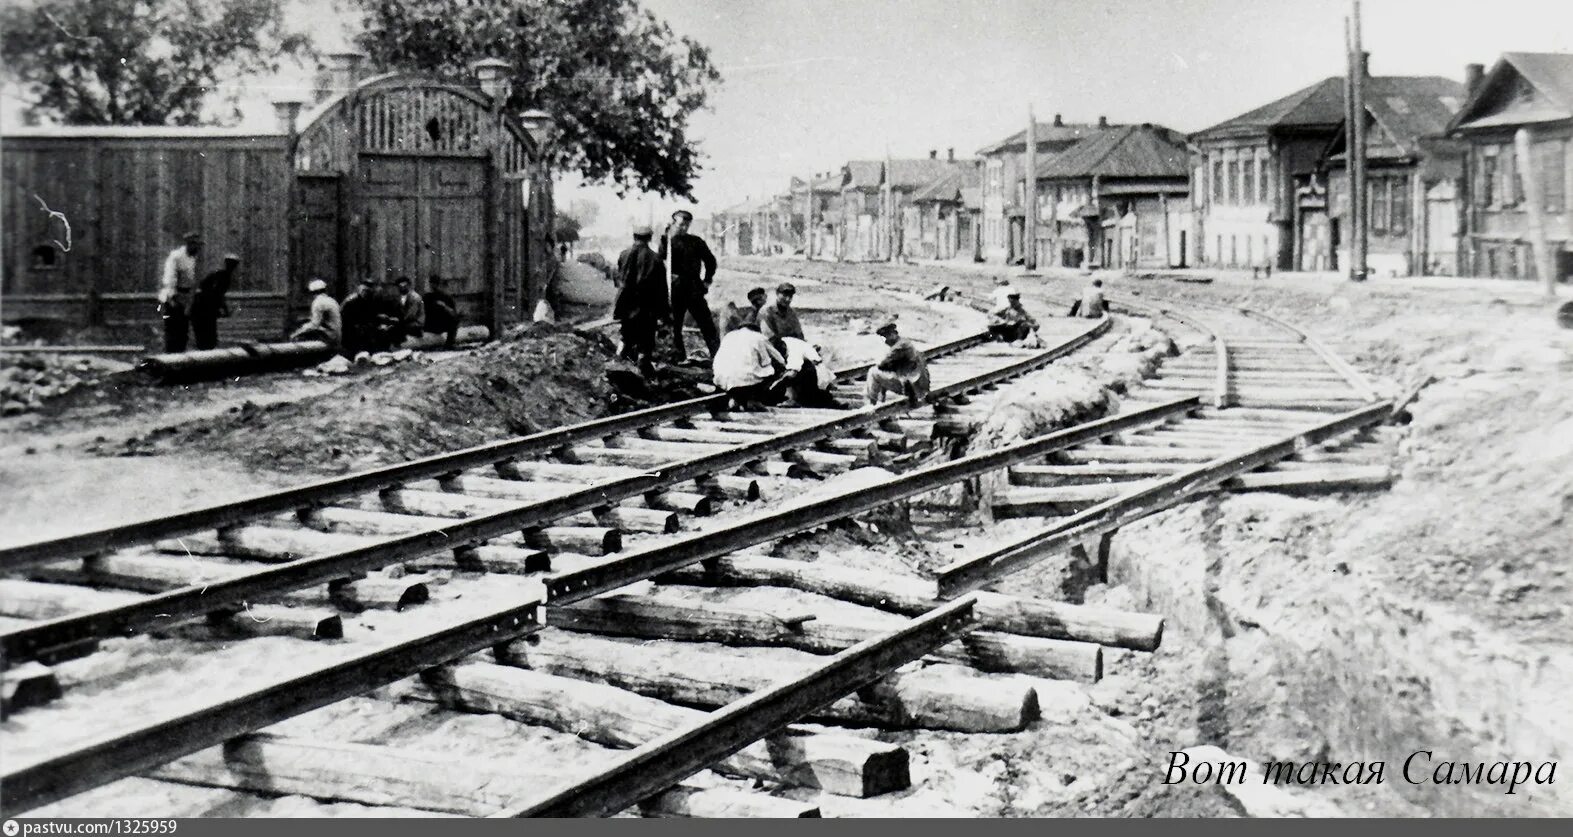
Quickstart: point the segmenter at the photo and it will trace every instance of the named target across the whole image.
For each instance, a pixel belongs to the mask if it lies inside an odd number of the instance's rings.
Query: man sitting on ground
[[[1012,290],[1007,294],[1006,304],[997,307],[989,313],[989,330],[993,338],[999,341],[1013,343],[1026,339],[1038,326],[1037,321],[1026,312],[1021,303],[1019,292]]]
[[[292,334],[290,340],[298,342],[313,340],[320,340],[336,350],[340,347],[342,332],[341,310],[339,305],[327,291],[327,285],[322,279],[314,279],[307,286],[308,291],[314,294],[310,308],[310,319]]]
[[[762,335],[757,324],[743,321],[741,314],[737,314],[735,322],[730,322],[713,358],[713,380],[716,386],[726,391],[736,409],[747,411],[762,411],[767,404],[778,403],[779,397],[772,389],[780,370],[785,367],[785,360]]]
[[[887,392],[905,396],[913,407],[921,406],[929,393],[930,381],[925,359],[922,354],[912,342],[900,336],[897,325],[894,321],[887,321],[876,330],[889,348],[887,354],[868,373],[866,395],[869,406],[881,404]]]
[[[420,335],[426,318],[423,297],[413,290],[411,278],[400,275],[397,281],[397,321],[393,325],[390,335],[390,343],[395,346],[402,345],[406,338]]]
[[[1081,298],[1074,302],[1068,314],[1072,317],[1079,316],[1086,318],[1095,319],[1103,316],[1107,311],[1107,303],[1103,296],[1101,279],[1094,279],[1084,292]]]
[[[424,331],[429,334],[445,334],[444,348],[454,348],[459,327],[460,317],[454,300],[444,289],[445,281],[441,276],[433,274],[430,279],[429,290],[422,298],[425,314]]]
[[[391,328],[391,318],[386,315],[384,308],[385,303],[376,295],[376,283],[368,276],[360,281],[357,290],[346,297],[341,307],[343,342],[346,356],[353,359],[362,352],[377,352],[387,349],[387,337]]]
[[[786,397],[796,406],[832,409],[843,409],[842,405],[828,393],[827,388],[834,383],[834,374],[824,368],[822,359],[816,347],[804,340],[793,337],[782,338],[785,349],[785,367],[784,384]]]

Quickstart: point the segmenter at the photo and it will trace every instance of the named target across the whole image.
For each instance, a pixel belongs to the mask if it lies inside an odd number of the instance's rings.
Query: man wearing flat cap
[[[717,260],[703,239],[688,233],[693,214],[685,210],[678,210],[672,214],[672,221],[663,237],[658,256],[669,265],[669,298],[676,360],[681,363],[687,356],[683,335],[683,324],[686,317],[692,316],[712,357],[718,347],[720,339],[706,296],[717,268]]]
[[[790,283],[782,283],[775,288],[774,300],[759,311],[758,319],[761,334],[781,352],[785,352],[784,339],[790,337],[804,340],[805,336],[797,312],[791,308],[796,292],[795,286]]]
[[[929,394],[930,380],[924,356],[911,341],[900,336],[897,324],[894,320],[887,320],[874,331],[883,338],[888,348],[886,355],[868,372],[866,394],[869,406],[883,403],[885,393],[892,393],[906,397],[913,407],[921,406]]]
[[[230,317],[231,311],[227,303],[227,295],[241,261],[236,253],[227,253],[224,258],[224,267],[206,275],[199,284],[191,302],[190,313],[191,328],[194,345],[197,350],[214,349],[217,345],[217,322],[220,317]]]
[[[620,254],[617,261],[617,277],[619,289],[613,308],[613,318],[621,324],[622,342],[621,357],[639,364],[643,372],[649,374],[655,346],[655,333],[659,322],[669,314],[665,269],[660,257],[649,247],[653,233],[648,225],[639,225],[633,229],[633,243]]]

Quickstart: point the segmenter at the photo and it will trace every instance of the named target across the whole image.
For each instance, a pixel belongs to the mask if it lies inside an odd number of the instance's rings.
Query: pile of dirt
[[[5,358],[0,374],[0,415],[10,416],[40,409],[50,400],[57,399],[85,384],[90,384],[108,375],[121,372],[126,368],[125,364],[94,357],[35,354],[22,354]]]
[[[439,363],[384,368],[351,380],[345,385],[316,399],[261,407],[248,402],[221,418],[167,427],[130,439],[112,453],[144,455],[186,450],[224,453],[253,468],[338,473],[444,452],[604,416],[613,398],[604,373],[610,354],[602,343],[553,327],[538,327],[527,336],[474,349],[465,357]]]

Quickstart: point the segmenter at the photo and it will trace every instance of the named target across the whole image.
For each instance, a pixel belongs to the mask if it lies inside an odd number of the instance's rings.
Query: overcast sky
[[[1024,126],[1029,102],[1044,121],[1061,112],[1067,121],[1152,122],[1191,132],[1275,99],[1318,79],[1342,73],[1342,27],[1350,0],[663,0],[642,1],[676,30],[709,46],[725,78],[692,128],[707,160],[695,194],[700,215],[784,190],[790,177],[837,168],[848,159],[922,155],[955,146],[959,158]],[[1364,40],[1377,75],[1442,75],[1459,80],[1466,62],[1492,63],[1503,51],[1573,51],[1573,3],[1568,0],[1364,0]],[[559,192],[559,205],[588,194],[603,206],[592,232],[622,232],[631,219],[643,220],[650,209],[637,199],[618,201],[609,188],[579,189],[565,185]],[[342,22],[323,3],[292,0],[296,18],[324,41],[342,38]],[[272,123],[264,94],[247,111],[250,126]],[[675,204],[657,200],[653,212],[663,217]],[[9,123],[16,103],[8,98],[4,109]]]
[[[917,156],[954,146],[959,157],[1024,127],[1029,102],[1043,121],[1061,112],[1067,121],[1156,122],[1184,131],[1196,131],[1330,75],[1342,74],[1343,21],[1350,0],[890,0],[644,0],[677,30],[710,46],[726,80],[708,111],[695,118],[695,131],[709,160],[695,197],[709,210],[783,190],[788,177],[837,167],[850,157]],[[1375,75],[1461,75],[1466,62],[1492,63],[1502,51],[1573,51],[1573,3],[1566,0],[1366,0],[1362,5],[1363,35]]]

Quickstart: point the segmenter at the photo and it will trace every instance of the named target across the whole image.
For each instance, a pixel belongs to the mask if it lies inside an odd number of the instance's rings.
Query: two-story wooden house
[[[981,222],[982,254],[986,261],[1011,264],[1022,259],[1026,245],[1024,191],[1026,168],[1026,129],[978,150],[977,155],[982,161]],[[1110,127],[1106,118],[1100,117],[1097,124],[1069,124],[1057,113],[1051,123],[1034,123],[1034,147],[1040,160],[1064,150],[1082,139]]]
[[[1465,269],[1470,275],[1534,278],[1537,271],[1530,247],[1536,215],[1528,201],[1531,194],[1540,195],[1539,218],[1559,280],[1573,275],[1573,214],[1568,205],[1573,192],[1573,53],[1505,53],[1488,72],[1450,125],[1452,134],[1466,144],[1463,202],[1466,220]],[[1522,130],[1529,154],[1527,161],[1519,152],[1515,140]]]
[[[1187,264],[1190,226],[1188,148],[1184,136],[1163,126],[1145,124],[1118,127],[1089,136],[1037,165],[1038,190],[1037,259],[1039,265],[1162,268]]]

